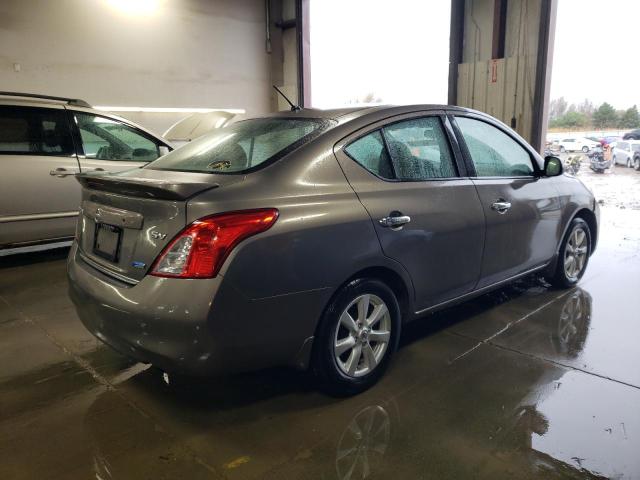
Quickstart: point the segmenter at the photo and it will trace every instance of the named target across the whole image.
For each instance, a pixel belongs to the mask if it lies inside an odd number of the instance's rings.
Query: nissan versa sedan
[[[287,364],[312,371],[325,389],[338,394],[356,394],[376,383],[388,365],[405,324],[430,312],[468,299],[536,271],[558,287],[568,288],[578,283],[597,244],[599,208],[591,192],[575,177],[562,175],[562,164],[556,157],[541,158],[521,137],[497,120],[476,111],[450,106],[375,107],[324,111],[305,109],[238,122],[205,136],[139,169],[116,173],[90,173],[77,176],[83,188],[80,218],[68,262],[71,296],[83,323],[94,335],[120,352],[169,372],[200,375],[223,374]]]

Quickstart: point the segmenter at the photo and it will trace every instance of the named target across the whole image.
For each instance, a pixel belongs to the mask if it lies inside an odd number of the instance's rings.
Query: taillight
[[[267,230],[274,224],[278,217],[278,211],[274,209],[261,209],[224,213],[211,216],[200,219],[188,226],[169,243],[157,258],[151,270],[151,275],[163,277],[188,278],[210,278],[216,276],[225,260],[236,245],[246,238]]]

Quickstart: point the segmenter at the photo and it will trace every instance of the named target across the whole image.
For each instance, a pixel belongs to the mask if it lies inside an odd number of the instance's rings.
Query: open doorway
[[[640,131],[633,131],[640,128],[640,89],[637,81],[640,71],[634,55],[637,45],[637,19],[640,14],[640,3],[624,0],[611,0],[605,5],[599,0],[583,0],[579,2],[558,2],[558,10],[552,75],[547,146],[553,153],[561,157],[567,167],[592,188],[597,197],[604,205],[626,209],[640,209]]]
[[[390,104],[447,103],[449,53],[450,2],[417,2],[409,0],[390,2],[383,0],[323,0],[310,2],[311,93],[312,107],[330,108],[361,104]]]

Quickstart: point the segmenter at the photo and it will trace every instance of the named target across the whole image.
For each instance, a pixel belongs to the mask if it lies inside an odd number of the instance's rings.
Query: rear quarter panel
[[[323,145],[308,145],[260,171],[249,174],[242,181],[203,193],[190,201],[187,207],[188,222],[216,213],[257,208],[278,208],[278,221],[267,231],[241,242],[226,260],[220,272],[222,279],[221,286],[213,299],[209,322],[245,357],[261,367],[284,363],[305,366],[309,355],[305,340],[314,336],[317,324],[325,308],[339,287],[357,272],[370,267],[385,267],[394,271],[410,286],[408,276],[399,264],[383,255],[371,219],[347,182],[331,149]]]
[[[362,269],[375,266],[386,266],[395,270],[402,267],[383,255],[370,217],[347,182],[332,152],[332,146],[325,141],[315,141],[262,170],[248,175],[240,182],[204,193],[190,201],[187,208],[188,222],[219,212],[258,208],[278,208],[280,217],[270,230],[246,240],[236,247],[221,269],[221,274],[248,298],[259,299],[313,290],[325,290],[329,296],[352,275]],[[406,272],[400,270],[399,274],[406,278]]]

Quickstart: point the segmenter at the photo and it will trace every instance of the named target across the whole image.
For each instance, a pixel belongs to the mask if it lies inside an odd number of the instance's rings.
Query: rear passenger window
[[[381,132],[378,130],[360,138],[347,146],[345,150],[347,154],[366,169],[382,178],[391,179],[394,177],[389,158],[382,137]]]
[[[490,177],[503,176],[507,177],[520,176],[533,176],[533,170],[531,158],[527,150],[508,135],[497,128],[485,122],[465,117],[456,117],[456,121],[461,131],[468,149],[478,177]]]
[[[456,172],[449,144],[438,117],[424,117],[395,123],[383,128],[396,176],[402,180],[426,180],[430,179],[456,177]]]
[[[1,106],[0,111],[0,154],[21,154],[63,156],[74,154],[74,150],[65,110],[26,107]]]

